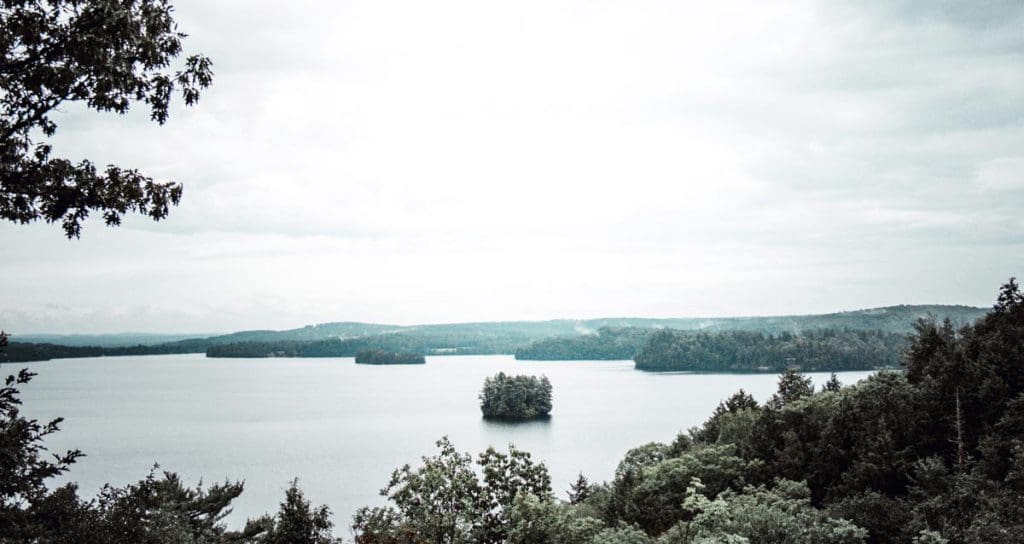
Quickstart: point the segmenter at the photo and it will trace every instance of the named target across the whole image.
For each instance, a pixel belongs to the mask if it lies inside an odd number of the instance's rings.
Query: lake
[[[428,356],[426,365],[392,366],[355,365],[352,358],[310,359],[208,359],[202,354],[93,358],[3,365],[4,376],[25,366],[40,374],[23,388],[24,414],[41,420],[63,415],[62,430],[46,442],[53,452],[77,447],[87,454],[62,481],[78,481],[83,496],[93,496],[106,481],[120,486],[143,478],[155,462],[182,475],[188,483],[245,480],[245,492],[236,502],[228,524],[238,528],[246,518],[275,511],[290,481],[297,477],[310,500],[331,506],[338,535],[348,535],[351,516],[359,506],[382,504],[378,491],[386,484],[393,469],[435,452],[434,441],[447,434],[459,450],[478,453],[491,444],[502,448],[512,442],[548,465],[556,492],[561,498],[580,471],[592,480],[608,480],[627,449],[651,441],[670,442],[678,432],[703,423],[719,402],[741,387],[763,402],[775,391],[776,374],[716,374],[648,373],[634,370],[632,361],[555,362],[517,361],[510,356]],[[499,371],[547,375],[553,385],[554,407],[550,420],[514,424],[482,421],[477,398],[484,378]],[[838,375],[844,384],[854,383],[871,372],[848,372]],[[824,383],[829,374],[812,373],[816,387]]]

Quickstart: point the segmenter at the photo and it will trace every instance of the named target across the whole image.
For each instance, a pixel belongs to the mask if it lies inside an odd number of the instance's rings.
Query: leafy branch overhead
[[[68,238],[80,236],[82,224],[92,211],[101,212],[107,225],[119,225],[124,214],[135,211],[160,221],[180,201],[183,186],[172,181],[156,181],[135,169],[112,165],[102,168],[87,159],[78,162],[53,156],[49,140],[59,128],[51,116],[64,104],[79,102],[98,112],[126,113],[134,103],[148,105],[151,120],[161,125],[167,121],[173,97],[177,94],[191,107],[200,99],[200,91],[212,83],[212,62],[203,55],[189,55],[178,69],[171,65],[183,52],[182,41],[187,35],[178,31],[169,0],[6,0],[0,8],[0,170],[0,218],[23,224],[42,219],[50,223],[60,222]]]

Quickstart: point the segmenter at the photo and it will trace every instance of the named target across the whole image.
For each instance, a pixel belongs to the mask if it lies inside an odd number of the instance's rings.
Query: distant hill
[[[711,318],[681,318],[659,319],[627,318],[606,318],[583,321],[584,325],[595,330],[604,327],[668,328],[682,330],[700,330],[709,332],[730,331],[748,331],[775,334],[786,332],[796,333],[807,330],[816,329],[882,330],[903,334],[911,332],[913,324],[917,319],[932,316],[939,319],[948,318],[958,326],[970,324],[985,314],[990,309],[959,305],[900,305],[894,306],[824,314]]]
[[[209,357],[332,357],[351,356],[361,349],[379,349],[425,354],[515,354],[522,359],[570,360],[577,359],[629,359],[636,353],[650,332],[660,329],[711,332],[743,331],[767,334],[798,333],[815,330],[881,331],[894,334],[908,334],[917,319],[925,317],[948,318],[958,325],[969,324],[986,313],[987,309],[962,306],[905,306],[900,306],[818,315],[763,317],[651,319],[647,318],[606,318],[586,320],[567,320],[465,323],[395,327],[384,333],[344,338],[336,337],[306,340],[261,338],[238,341],[225,341],[220,337],[206,350]]]
[[[305,340],[314,340],[339,337],[344,338],[384,333],[403,328],[395,325],[348,322],[333,322],[280,331],[268,330],[250,330],[218,335],[137,333],[103,334],[34,334],[12,335],[10,340],[25,343],[44,343],[68,346],[113,347],[128,347],[165,345],[190,346],[250,341]]]
[[[632,359],[641,349],[650,335],[659,330],[669,330],[661,328],[624,327],[601,327],[596,334],[569,336],[560,336],[542,339],[516,349],[515,358],[519,360],[544,360],[548,361],[569,360],[623,360]]]
[[[620,360],[631,359],[640,352],[651,334],[661,329],[689,333],[756,333],[764,335],[798,334],[815,331],[842,331],[879,332],[894,335],[905,335],[911,332],[913,323],[921,318],[934,317],[938,319],[948,318],[958,326],[970,324],[986,313],[986,309],[963,306],[902,306],[891,307],[818,315],[768,317],[656,319],[601,319],[582,322],[588,327],[598,328],[596,333],[555,336],[538,340],[515,350],[515,358],[523,360]],[[892,353],[898,354],[903,347],[898,343],[890,341],[887,345],[890,361]],[[648,362],[655,358],[649,355],[645,359],[646,366],[653,369],[659,365]],[[877,361],[869,364],[888,365]]]
[[[12,336],[12,340],[23,343],[44,344],[51,344],[78,347],[119,347],[160,344],[195,338],[202,336],[213,336],[204,334],[171,334],[149,333],[116,333],[112,334],[21,334]]]
[[[0,363],[13,362],[23,362],[42,361],[57,358],[71,358],[96,357],[104,355],[104,348],[85,346],[70,346],[42,343],[32,343],[10,342],[10,344],[0,352]]]
[[[185,335],[169,335],[136,333],[93,335],[61,335],[49,334],[11,335],[11,341],[5,353],[0,354],[0,362],[22,362],[47,360],[56,358],[195,353],[204,353],[213,346],[228,344],[263,342],[294,342],[301,343],[324,339],[343,339],[377,335],[402,328],[394,325],[345,322],[337,322],[302,327],[283,331],[255,330],[205,337],[182,337]]]
[[[35,360],[74,356],[105,356],[186,353],[207,353],[212,356],[257,357],[276,356],[351,356],[361,349],[382,349],[392,351],[408,351],[427,355],[443,353],[468,354],[511,354],[538,341],[555,338],[582,338],[602,329],[633,329],[628,342],[613,342],[614,350],[586,339],[590,350],[616,356],[633,346],[642,334],[639,329],[653,330],[665,328],[711,332],[746,331],[768,334],[791,333],[820,329],[853,330],[878,330],[893,333],[909,333],[914,322],[921,317],[949,318],[957,325],[969,324],[986,313],[984,308],[936,305],[914,306],[902,305],[889,307],[816,315],[713,318],[606,318],[582,320],[517,321],[439,324],[405,326],[351,322],[327,323],[280,331],[254,330],[204,337],[183,338],[179,335],[28,335],[12,337],[12,353],[19,343],[18,352]],[[561,358],[573,358],[569,348],[560,341],[550,345],[565,354]],[[40,344],[71,346],[82,349],[70,350]]]

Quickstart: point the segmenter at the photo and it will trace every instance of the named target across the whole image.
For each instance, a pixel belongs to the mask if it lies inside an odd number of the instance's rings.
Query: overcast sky
[[[213,58],[216,80],[195,109],[178,108],[163,128],[149,123],[144,109],[122,117],[67,107],[60,115],[55,154],[134,168],[185,184],[184,200],[163,223],[134,218],[115,230],[90,221],[79,240],[67,241],[58,226],[0,224],[0,327],[16,332],[215,332],[347,320],[400,323],[613,316],[705,316],[816,313],[904,303],[992,304],[999,284],[1024,269],[1024,3],[1010,2],[890,2],[886,8],[863,8],[862,2],[454,1],[281,2],[177,0],[177,17],[190,49]]]

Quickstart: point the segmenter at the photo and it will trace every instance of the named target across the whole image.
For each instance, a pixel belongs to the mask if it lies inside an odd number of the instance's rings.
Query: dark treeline
[[[132,347],[141,345],[148,346],[204,337],[210,335],[186,334],[144,333],[116,333],[94,334],[30,334],[17,334],[16,341],[27,343],[56,344],[66,346]]]
[[[594,334],[548,338],[534,342],[515,351],[515,358],[521,360],[625,360],[634,358],[654,329],[631,327],[603,327]]]
[[[858,331],[826,329],[795,334],[787,333],[768,335],[761,333],[737,331],[716,333],[696,333],[688,331],[660,330],[651,335],[635,357],[636,369],[660,371],[781,371],[793,366],[809,371],[822,371],[865,370],[899,367],[903,353],[910,343],[906,335],[879,331]]]
[[[200,352],[198,350],[190,349],[175,345],[105,347],[97,346],[72,346],[44,343],[10,342],[5,353],[0,354],[0,362],[19,362],[42,361],[61,358],[78,358],[108,356],[171,354]]]
[[[207,357],[353,357],[361,350],[379,350],[412,353],[422,355],[445,354],[495,354],[510,353],[515,350],[516,341],[501,337],[465,335],[432,335],[401,333],[391,333],[347,339],[335,338],[307,341],[245,342],[211,346],[206,351]]]
[[[742,331],[775,335],[795,334],[817,329],[830,329],[872,332],[881,330],[900,335],[909,332],[916,317],[934,314],[950,316],[954,323],[967,323],[983,314],[983,310],[959,306],[896,306],[885,308],[809,316],[697,319],[651,319],[633,318],[611,319],[443,324],[405,327],[391,326],[390,330],[364,329],[372,325],[350,323],[337,331],[329,324],[290,331],[253,331],[195,341],[181,341],[163,345],[172,349],[193,349],[200,346],[211,357],[348,357],[363,349],[379,349],[424,354],[516,354],[518,359],[563,360],[591,359],[596,360],[630,359],[638,353],[646,337],[659,328],[672,327],[682,330],[699,329],[706,332]],[[367,334],[345,337],[315,338],[316,333],[354,333],[362,330]],[[598,335],[579,335],[579,327],[597,329]]]
[[[355,363],[360,364],[382,365],[403,364],[425,364],[426,361],[423,355],[412,353],[398,353],[381,350],[361,350],[355,354]]]
[[[640,332],[666,328],[709,332],[744,331],[768,334],[793,333],[816,329],[880,330],[896,333],[909,333],[915,320],[928,315],[948,316],[954,324],[967,324],[984,314],[984,309],[961,306],[903,306],[818,315],[769,317],[649,319],[645,318],[605,318],[586,320],[557,320],[530,322],[483,322],[406,326],[352,322],[325,323],[286,330],[250,330],[215,336],[182,339],[157,343],[135,344],[146,335],[22,335],[15,338],[22,344],[42,344],[101,349],[105,356],[198,353],[216,353],[210,356],[262,357],[284,354],[292,356],[353,356],[358,349],[373,348],[395,351],[411,349],[401,346],[418,346],[414,351],[425,355],[442,353],[465,354],[522,354],[521,358],[558,360],[579,359],[630,359],[640,350],[630,351],[627,346],[639,341]],[[46,346],[38,346],[30,350],[22,349],[23,361],[75,356],[96,356],[94,351],[68,351]],[[578,333],[580,328],[607,331],[596,338]],[[357,347],[332,342],[359,339],[367,342]],[[380,336],[376,343],[367,339]]]
[[[776,335],[740,331],[713,333],[643,329],[634,327],[604,327],[594,335],[549,338],[524,344],[525,340],[479,333],[429,334],[407,332],[378,334],[345,339],[253,341],[208,345],[206,340],[187,340],[149,346],[100,347],[12,342],[0,362],[21,362],[66,358],[206,352],[208,357],[354,357],[360,350],[378,350],[419,354],[514,354],[518,360],[623,360],[635,357],[639,370],[690,370],[713,371],[781,370],[794,363],[807,370],[853,370],[898,366],[900,354],[907,344],[905,335],[875,331],[810,331],[799,334],[783,333]]]
[[[53,344],[10,342],[2,354],[0,352],[0,362],[18,362],[41,361],[57,358],[74,358],[103,356],[104,348],[92,346],[66,346]]]
[[[855,385],[843,388],[834,375],[819,392],[799,371],[787,371],[780,379],[777,393],[763,405],[741,390],[722,402],[707,422],[665,443],[648,443],[628,451],[609,482],[592,483],[582,476],[570,488],[567,501],[558,500],[546,483],[547,471],[527,458],[496,463],[493,450],[480,455],[483,479],[474,473],[471,456],[458,454],[445,440],[438,455],[424,459],[422,467],[397,471],[385,491],[387,506],[362,510],[353,524],[358,544],[421,542],[461,543],[672,544],[724,543],[851,544],[1018,544],[1024,531],[1024,342],[1024,297],[1013,282],[1005,286],[993,311],[976,324],[957,330],[950,322],[920,321],[906,352],[905,372],[881,372]],[[494,498],[482,504],[473,499],[482,495]]]
[[[702,318],[604,318],[580,321],[574,329],[581,326],[594,330],[604,327],[626,327],[652,329],[671,329],[710,332],[738,331],[759,332],[766,334],[778,334],[784,332],[798,332],[817,329],[879,330],[908,334],[913,332],[913,325],[918,319],[934,317],[938,319],[948,318],[957,326],[968,325],[985,314],[986,309],[957,305],[899,305],[893,306],[825,314],[777,316]],[[568,330],[563,336],[572,333]]]
[[[203,353],[212,345],[210,339],[190,339],[153,345],[111,346],[68,345],[47,343],[9,342],[8,353],[0,355],[0,362],[19,362],[42,361],[61,358],[75,358],[111,356],[161,355],[195,353]]]
[[[189,338],[150,344],[128,344],[127,340],[140,335],[71,335],[64,337],[57,335],[17,335],[25,341],[11,341],[7,361],[16,362],[39,361],[52,359],[107,356],[162,355],[171,354],[204,353],[213,346],[254,342],[258,344],[271,345],[310,342],[316,340],[360,337],[381,334],[400,327],[392,325],[382,325],[351,322],[340,322],[315,325],[283,331],[255,330],[208,337]],[[40,342],[30,341],[37,339],[52,339],[53,341]]]
[[[383,490],[385,506],[360,509],[352,523],[357,544],[409,544],[425,542],[448,544],[692,544],[718,542],[813,544],[1017,544],[1024,533],[1024,307],[1024,297],[1014,281],[1004,286],[992,311],[975,324],[957,330],[950,322],[920,321],[905,353],[903,372],[882,372],[846,388],[834,377],[819,391],[799,371],[789,370],[780,378],[777,393],[763,405],[741,390],[722,402],[703,425],[680,434],[672,442],[643,444],[627,452],[609,482],[591,483],[581,475],[563,501],[554,495],[546,467],[512,446],[507,453],[490,448],[474,459],[441,439],[438,454],[396,470]],[[152,475],[124,488],[107,487],[93,500],[80,499],[73,484],[51,489],[46,481],[68,470],[81,453],[74,451],[52,456],[42,447],[61,422],[40,423],[22,416],[17,388],[32,376],[24,371],[0,388],[0,440],[6,454],[0,460],[0,542],[158,542],[207,543],[331,542],[329,511],[309,504],[293,484],[276,514],[251,521],[242,531],[228,531],[221,520],[243,485],[228,483],[188,489],[174,474]]]

